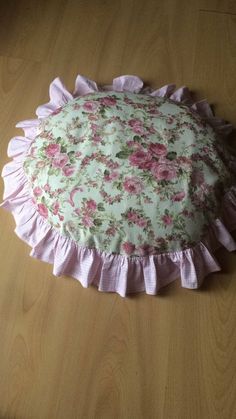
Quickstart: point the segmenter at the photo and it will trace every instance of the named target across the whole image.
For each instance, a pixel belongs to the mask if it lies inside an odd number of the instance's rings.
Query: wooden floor
[[[217,256],[223,268],[221,272],[209,276],[200,290],[194,291],[183,289],[178,281],[166,287],[160,295],[154,297],[143,294],[123,298],[113,293],[104,294],[92,287],[85,289],[75,279],[53,277],[51,266],[29,257],[29,248],[13,232],[15,226],[12,216],[1,208],[0,213],[0,418],[9,419],[230,419],[236,418],[236,254],[218,251]],[[207,98],[214,106],[215,112],[236,125],[236,1],[230,0],[93,0],[9,0],[0,2],[0,160],[1,168],[7,161],[6,153],[8,141],[15,135],[23,132],[14,127],[18,121],[35,117],[36,106],[48,101],[48,85],[58,75],[71,90],[78,73],[105,84],[121,74],[136,74],[155,88],[174,81],[178,86],[188,85],[199,99]],[[1,180],[1,196],[4,185]]]

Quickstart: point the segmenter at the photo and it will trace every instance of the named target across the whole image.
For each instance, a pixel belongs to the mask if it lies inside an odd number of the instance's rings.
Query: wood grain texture
[[[221,272],[209,276],[200,290],[194,291],[182,289],[178,281],[168,286],[156,297],[141,294],[131,295],[124,299],[116,294],[104,294],[92,287],[85,289],[75,279],[53,277],[51,266],[28,257],[30,248],[14,235],[14,222],[11,215],[1,209],[0,216],[0,419],[232,419],[236,417],[236,333],[236,256],[223,250],[218,251],[217,256],[223,268]],[[113,77],[123,74],[137,74],[154,87],[170,82],[189,86],[199,99],[206,98],[215,105],[216,114],[236,123],[236,1],[218,0],[87,0],[9,0],[0,2],[0,166],[7,162],[6,152],[9,139],[21,131],[14,126],[18,121],[35,117],[35,108],[48,100],[48,86],[55,76],[59,76],[71,90],[78,72],[101,83],[109,83]],[[2,180],[0,191],[2,197],[3,186]]]

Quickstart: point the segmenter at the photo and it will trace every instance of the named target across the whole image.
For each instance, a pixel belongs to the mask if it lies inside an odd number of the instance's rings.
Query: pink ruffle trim
[[[214,116],[209,104],[204,100],[194,103],[187,87],[182,87],[176,90],[176,85],[170,84],[155,90],[144,86],[141,78],[127,75],[115,78],[112,85],[98,86],[95,82],[78,75],[76,79],[73,95],[69,92],[58,77],[51,83],[49,91],[51,100],[46,104],[38,107],[36,111],[38,119],[21,121],[15,126],[23,129],[25,135],[12,138],[8,147],[8,154],[13,160],[5,165],[2,172],[5,187],[2,206],[13,213],[16,224],[15,233],[32,248],[30,255],[43,261],[53,264],[53,274],[57,276],[68,275],[79,280],[82,286],[86,288],[92,284],[96,286],[100,292],[116,292],[123,297],[130,293],[145,292],[150,295],[156,295],[160,289],[180,277],[182,287],[191,289],[195,289],[200,287],[205,277],[210,273],[221,269],[213,254],[216,249],[222,245],[230,251],[236,250],[236,244],[229,232],[236,228],[236,187],[231,187],[223,198],[222,207],[222,217],[212,222],[204,242],[200,242],[194,247],[181,251],[141,257],[129,257],[117,254],[111,254],[90,248],[80,247],[71,239],[60,235],[36,210],[31,201],[29,185],[23,169],[23,162],[30,146],[38,132],[39,120],[48,116],[74,98],[98,91],[125,91],[163,97],[188,105],[193,112],[198,112],[220,135],[228,135],[232,130],[233,126]]]

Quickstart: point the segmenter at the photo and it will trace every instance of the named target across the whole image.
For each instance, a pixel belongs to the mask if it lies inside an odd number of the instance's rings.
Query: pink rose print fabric
[[[126,92],[113,92],[94,92],[70,101],[40,122],[39,132],[32,144],[24,162],[24,170],[30,185],[32,200],[39,214],[51,224],[61,235],[72,239],[80,246],[98,249],[102,251],[134,257],[184,250],[198,243],[206,232],[211,221],[219,216],[220,197],[227,186],[233,183],[232,176],[222,155],[227,156],[227,153],[213,128],[187,106],[169,99]]]

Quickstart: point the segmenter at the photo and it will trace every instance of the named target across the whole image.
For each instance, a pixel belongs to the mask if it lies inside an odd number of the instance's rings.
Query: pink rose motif
[[[74,174],[75,168],[72,166],[64,166],[62,170],[65,176],[68,177],[72,176],[73,172]]]
[[[101,103],[105,106],[112,106],[116,105],[116,99],[115,99],[111,97],[104,97],[103,99],[102,97]]]
[[[94,135],[92,140],[94,141],[92,142],[98,143],[102,141],[102,137],[98,135]]]
[[[59,208],[59,204],[57,200],[53,205],[53,214],[56,215],[58,214]]]
[[[76,104],[73,105],[73,109],[76,110],[80,109],[81,106],[80,105],[76,103]]]
[[[91,112],[95,111],[98,107],[98,104],[94,102],[90,101],[88,101],[84,103],[83,106],[83,107],[86,111]]]
[[[137,142],[132,140],[128,140],[126,143],[128,147],[133,147],[138,148],[143,147]]]
[[[69,200],[66,202],[69,202],[72,207],[76,206],[75,205],[74,200],[74,196],[77,192],[81,192],[84,190],[80,187],[75,187],[75,189],[74,187],[70,193]]]
[[[177,192],[179,193],[175,194],[171,197],[172,201],[177,202],[182,201],[184,199],[185,195],[186,195],[184,191],[180,192]]]
[[[68,158],[67,154],[63,153],[59,154],[57,154],[52,161],[52,165],[57,168],[62,168],[67,164],[69,159]]]
[[[119,163],[115,162],[115,164],[111,159],[108,163],[109,168],[114,169],[116,169],[120,167]]]
[[[150,114],[155,115],[161,115],[161,113],[158,109],[154,107],[150,107],[148,111]]]
[[[50,186],[47,182],[47,184],[45,184],[43,188],[45,190],[43,191],[49,192],[50,190]]]
[[[48,216],[48,210],[46,206],[44,204],[40,203],[39,205],[38,203],[38,210],[39,214],[45,218],[49,217]]]
[[[138,220],[138,214],[134,211],[129,211],[127,214],[127,219],[132,222],[137,222]]]
[[[185,209],[185,210],[182,211],[182,214],[187,217],[189,218],[193,218],[194,214],[194,213]]]
[[[162,218],[162,222],[163,221],[165,225],[170,225],[174,222],[173,221],[172,217],[168,215],[164,215]]]
[[[110,173],[110,179],[112,180],[116,180],[119,176],[119,172],[114,171]]]
[[[115,172],[112,172],[108,175],[104,175],[104,180],[108,181],[112,181],[116,180],[119,176],[119,173],[114,171]]]
[[[150,128],[149,126],[149,133],[154,134],[156,134],[157,131],[156,130],[152,125]]]
[[[151,170],[151,171],[156,180],[166,180],[168,181],[173,179],[176,178],[177,172],[176,174],[176,170],[173,166],[165,164],[159,164],[156,162],[152,165]]]
[[[141,135],[145,134],[146,131],[145,130],[142,126],[136,125],[134,127],[133,125],[133,129],[132,127],[134,133]]]
[[[201,171],[196,169],[192,172],[191,177],[191,183],[195,186],[201,186],[204,182],[205,178],[204,180],[204,173]]]
[[[36,197],[41,196],[43,191],[42,190],[40,187],[36,187],[33,189],[33,193]]]
[[[96,133],[99,128],[99,125],[92,123],[91,124],[91,129],[93,133]]]
[[[53,143],[54,144],[50,144],[46,147],[45,152],[48,158],[49,157],[53,157],[60,152],[60,150],[61,146],[59,144]]]
[[[88,227],[92,227],[94,225],[92,220],[91,217],[87,216],[89,215],[84,215],[82,219],[82,222],[84,226]]]
[[[140,134],[141,135],[145,133],[145,130],[143,126],[143,122],[137,118],[135,118],[128,121],[128,123],[129,125],[136,134]]]
[[[135,249],[135,245],[131,242],[124,242],[122,245],[122,247],[126,254],[129,255],[133,253]]]
[[[151,160],[149,161],[144,161],[140,163],[138,167],[141,169],[145,170],[150,169],[151,169],[152,165],[153,165],[153,161]]]
[[[98,120],[98,117],[95,113],[95,115],[91,113],[89,115],[88,113],[88,118],[89,120],[94,121]]]
[[[131,127],[138,126],[142,126],[142,121],[136,118],[129,120],[128,123]]]
[[[168,124],[172,124],[174,122],[174,118],[170,116],[167,120],[167,122]]]
[[[152,158],[151,154],[147,152],[141,150],[137,150],[139,151],[136,151],[129,156],[129,160],[132,166],[136,166],[140,167],[140,165],[143,165],[148,162],[151,162]]]
[[[87,201],[86,204],[88,209],[92,211],[95,211],[97,207],[97,206],[96,202],[92,199],[91,199]]]
[[[38,168],[42,168],[46,166],[47,164],[46,160],[40,160],[42,161],[38,161],[36,164],[37,169]]]
[[[116,231],[115,227],[111,227],[106,230],[106,234],[110,236],[115,236],[116,232]]]
[[[183,165],[191,165],[192,163],[191,159],[185,156],[181,156],[179,157],[175,160],[175,161],[182,166]]]
[[[158,157],[162,156],[166,156],[167,152],[167,147],[164,145],[160,143],[150,143],[149,146],[149,151],[153,154]]]
[[[142,218],[141,218],[137,221],[137,225],[140,227],[145,228],[147,225],[147,220],[146,220]]]
[[[123,183],[124,189],[131,194],[137,194],[141,193],[144,187],[143,184],[138,177],[132,176],[134,177],[126,177],[124,182]]]
[[[154,247],[147,244],[139,245],[137,249],[140,256],[145,256],[150,254],[154,252]]]

